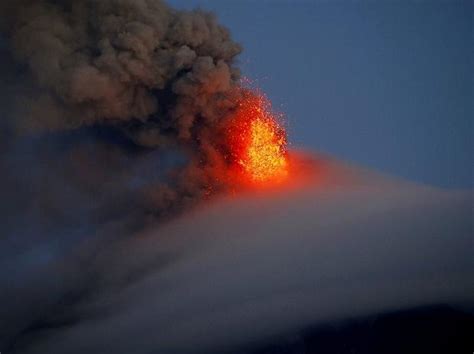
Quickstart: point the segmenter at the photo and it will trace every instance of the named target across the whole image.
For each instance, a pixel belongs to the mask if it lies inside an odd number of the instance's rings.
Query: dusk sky
[[[362,2],[340,1],[236,1],[172,0],[169,4],[181,8],[199,7],[216,12],[220,21],[230,29],[234,38],[241,43],[244,49],[240,57],[242,72],[266,92],[276,108],[286,114],[292,146],[327,153],[348,161],[418,182],[453,188],[468,188],[473,186],[472,167],[473,67],[472,45],[473,41],[472,19],[474,6],[472,1],[383,1]]]

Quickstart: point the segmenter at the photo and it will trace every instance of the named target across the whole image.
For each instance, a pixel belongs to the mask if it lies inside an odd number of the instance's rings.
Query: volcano
[[[260,346],[293,336],[306,328],[346,322],[343,321],[435,304],[454,306],[464,311],[466,302],[474,296],[472,249],[472,193],[450,192],[385,176],[324,157],[301,155],[293,158],[293,168],[305,172],[277,191],[260,190],[222,198],[197,211],[182,216],[165,225],[142,232],[99,252],[94,269],[100,269],[98,289],[75,306],[75,311],[90,319],[66,325],[52,323],[43,338],[36,341],[25,353],[133,352],[146,353],[151,347],[158,351],[178,353],[233,353],[250,352]],[[45,270],[42,276],[59,278],[64,268],[58,264]],[[465,326],[456,334],[459,346],[466,346]],[[17,302],[14,298],[3,298],[11,310]],[[27,285],[17,297],[29,297]],[[54,290],[50,288],[44,290],[48,294]]]

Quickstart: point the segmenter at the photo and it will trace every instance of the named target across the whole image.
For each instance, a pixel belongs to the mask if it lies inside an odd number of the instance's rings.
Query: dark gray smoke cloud
[[[232,62],[241,49],[230,37],[229,32],[219,24],[212,14],[200,11],[187,12],[174,10],[158,0],[128,1],[111,0],[103,1],[28,1],[8,2],[2,12],[4,25],[16,58],[27,66],[36,85],[42,89],[41,93],[30,98],[27,114],[23,117],[26,128],[46,130],[65,129],[100,123],[114,124],[135,123],[147,132],[153,127],[155,135],[148,133],[147,143],[158,146],[164,132],[175,134],[185,140],[191,138],[196,120],[202,125],[211,124],[222,117],[222,111],[227,106],[223,97],[235,83],[238,73]],[[173,96],[167,100],[157,96]]]
[[[83,130],[95,131],[98,127],[111,131],[138,148],[160,149],[179,149],[188,159],[186,167],[173,177],[175,184],[155,188],[157,210],[167,210],[167,206],[160,206],[161,199],[165,199],[164,203],[186,204],[187,200],[198,199],[210,190],[219,189],[213,172],[226,163],[222,139],[218,133],[220,125],[234,108],[241,89],[238,84],[239,72],[233,63],[241,48],[231,38],[227,29],[219,24],[213,14],[202,11],[176,11],[159,0],[127,1],[110,0],[104,1],[83,0],[79,1],[24,1],[6,2],[1,5],[1,22],[4,36],[18,72],[11,96],[17,102],[10,128],[21,135],[55,134]]]
[[[77,318],[66,309],[86,298],[96,289],[97,267],[93,266],[98,249],[132,236],[139,230],[172,217],[224,187],[216,178],[215,171],[227,163],[219,132],[241,93],[238,83],[239,72],[233,62],[241,49],[231,38],[227,29],[218,23],[214,15],[204,11],[176,11],[160,0],[80,0],[22,0],[0,3],[0,111],[1,115],[0,186],[0,260],[3,304],[0,315],[0,351],[18,342],[25,332],[35,332],[34,328]],[[63,272],[55,268],[60,262]]]

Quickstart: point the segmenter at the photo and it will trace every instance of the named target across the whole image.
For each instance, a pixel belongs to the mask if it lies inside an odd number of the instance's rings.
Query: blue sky
[[[303,1],[172,0],[169,4],[181,8],[201,8],[214,11],[245,49],[239,59],[243,74],[256,82],[267,94],[277,109],[284,112],[287,117],[291,141],[294,146],[327,153],[352,162],[419,182],[454,188],[473,187],[472,123],[473,111],[473,22],[474,3],[470,1]]]

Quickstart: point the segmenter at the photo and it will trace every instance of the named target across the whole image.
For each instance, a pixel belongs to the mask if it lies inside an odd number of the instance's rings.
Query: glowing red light
[[[247,93],[239,104],[238,108],[233,119],[233,123],[229,129],[231,154],[234,160],[240,167],[243,172],[251,181],[262,183],[270,181],[280,180],[288,175],[288,166],[286,148],[287,143],[286,132],[271,111],[269,102],[264,96],[251,93]]]

